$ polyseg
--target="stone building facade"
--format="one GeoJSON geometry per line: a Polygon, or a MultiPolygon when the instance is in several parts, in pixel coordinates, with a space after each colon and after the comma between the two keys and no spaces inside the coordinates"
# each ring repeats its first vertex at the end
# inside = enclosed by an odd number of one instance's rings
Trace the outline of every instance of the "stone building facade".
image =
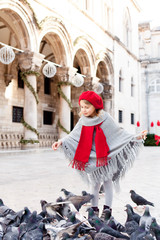
{"type": "Polygon", "coordinates": [[[92,90],[94,82],[99,82],[103,84],[104,90],[101,95],[104,101],[105,110],[109,112],[121,126],[134,133],[136,129],[136,121],[140,120],[141,105],[139,104],[141,87],[140,86],[140,72],[138,32],[138,18],[140,10],[136,0],[101,0],[62,0],[56,1],[44,0],[4,0],[0,2],[0,42],[6,44],[15,48],[16,57],[14,61],[8,65],[0,63],[0,148],[17,147],[29,147],[38,145],[41,147],[51,146],[52,142],[66,134],[64,130],[70,131],[77,122],[79,109],[78,102],[78,98],[82,91],[87,90],[92,90]],[[43,75],[42,69],[46,63],[45,60],[58,64],[56,74],[53,78],[48,78],[43,75]],[[79,88],[69,84],[72,80],[76,72],[85,76],[83,85],[79,88]],[[24,120],[23,125],[21,121],[22,116],[24,120]],[[72,105],[72,110],[69,105],[70,101],[72,105]],[[35,95],[39,97],[37,102],[35,95]],[[22,144],[19,143],[22,138],[22,144]],[[39,143],[35,144],[39,139],[39,143]]]}
{"type": "Polygon", "coordinates": [[[157,125],[157,122],[160,121],[160,65],[160,27],[151,28],[151,23],[146,21],[139,24],[140,42],[140,51],[141,71],[142,96],[141,94],[142,112],[142,124],[150,133],[154,133],[160,136],[160,126],[157,125]]]}

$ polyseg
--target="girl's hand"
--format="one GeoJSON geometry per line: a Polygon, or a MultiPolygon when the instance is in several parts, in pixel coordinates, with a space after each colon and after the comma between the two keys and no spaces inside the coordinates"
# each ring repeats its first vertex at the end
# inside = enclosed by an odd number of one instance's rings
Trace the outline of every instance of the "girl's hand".
{"type": "Polygon", "coordinates": [[[140,139],[144,139],[145,141],[147,133],[149,131],[145,130],[144,131],[143,130],[137,138],[139,140],[140,139]]]}
{"type": "Polygon", "coordinates": [[[53,150],[57,150],[58,148],[62,143],[62,141],[60,140],[52,144],[52,148],[53,150]]]}

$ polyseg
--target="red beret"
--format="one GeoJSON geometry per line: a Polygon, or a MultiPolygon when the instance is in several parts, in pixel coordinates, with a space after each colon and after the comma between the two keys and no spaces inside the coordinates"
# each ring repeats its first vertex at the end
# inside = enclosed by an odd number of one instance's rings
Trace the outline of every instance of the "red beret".
{"type": "Polygon", "coordinates": [[[84,92],[80,95],[79,100],[79,104],[80,106],[80,101],[82,100],[86,100],[90,102],[96,109],[103,109],[103,101],[101,97],[93,91],[87,91],[85,92],[84,92]]]}

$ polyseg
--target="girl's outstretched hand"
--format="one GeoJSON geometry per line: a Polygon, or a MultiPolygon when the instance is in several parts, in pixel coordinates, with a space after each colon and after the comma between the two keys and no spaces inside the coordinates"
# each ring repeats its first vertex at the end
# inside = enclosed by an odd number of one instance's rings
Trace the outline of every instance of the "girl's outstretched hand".
{"type": "Polygon", "coordinates": [[[137,138],[138,139],[144,139],[145,141],[147,133],[149,131],[145,130],[144,131],[143,130],[137,138]]]}
{"type": "Polygon", "coordinates": [[[57,150],[62,143],[62,141],[60,140],[52,144],[52,148],[53,150],[57,150]]]}

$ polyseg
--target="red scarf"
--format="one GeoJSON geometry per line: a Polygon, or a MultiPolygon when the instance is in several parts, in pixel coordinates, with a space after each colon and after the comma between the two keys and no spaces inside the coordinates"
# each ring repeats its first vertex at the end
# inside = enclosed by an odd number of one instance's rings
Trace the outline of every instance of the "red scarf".
{"type": "Polygon", "coordinates": [[[95,139],[95,144],[97,160],[96,165],[97,167],[106,166],[108,163],[108,155],[109,149],[108,145],[106,141],[106,138],[104,134],[102,128],[101,130],[100,126],[102,123],[99,124],[94,126],[82,126],[82,128],[80,138],[76,151],[74,158],[71,162],[72,168],[78,169],[79,170],[84,171],[86,166],[88,166],[88,163],[91,150],[92,146],[93,137],[94,129],[96,130],[95,139]]]}

